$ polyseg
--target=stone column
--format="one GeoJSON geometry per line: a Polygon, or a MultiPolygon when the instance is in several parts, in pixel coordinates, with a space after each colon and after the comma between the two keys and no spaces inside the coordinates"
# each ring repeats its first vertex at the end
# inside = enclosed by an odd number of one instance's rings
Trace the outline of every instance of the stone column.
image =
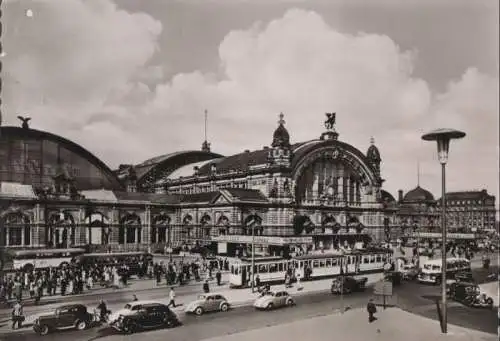
{"type": "Polygon", "coordinates": [[[109,222],[111,229],[111,231],[109,239],[109,244],[112,244],[117,245],[119,240],[119,213],[115,206],[114,206],[110,212],[109,222]]]}
{"type": "MultiPolygon", "coordinates": [[[[142,237],[143,237],[141,243],[149,246],[151,243],[151,237],[150,239],[151,233],[151,210],[150,206],[146,206],[145,208],[143,224],[142,225],[142,232],[143,230],[142,237]]],[[[158,235],[157,235],[156,239],[158,242],[158,235]]],[[[156,231],[156,235],[159,232],[157,231],[156,231]]]]}
{"type": "Polygon", "coordinates": [[[31,245],[34,246],[38,246],[36,247],[42,246],[41,238],[40,234],[41,228],[40,228],[42,217],[42,210],[40,204],[36,204],[34,210],[34,220],[31,229],[31,245]]]}

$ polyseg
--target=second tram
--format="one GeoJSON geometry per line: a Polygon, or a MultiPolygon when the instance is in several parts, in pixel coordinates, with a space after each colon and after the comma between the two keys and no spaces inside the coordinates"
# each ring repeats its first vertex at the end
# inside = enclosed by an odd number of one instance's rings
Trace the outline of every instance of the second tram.
{"type": "MultiPolygon", "coordinates": [[[[369,251],[365,250],[361,251],[356,250],[351,252],[343,254],[330,254],[308,255],[298,256],[291,259],[284,259],[280,257],[260,257],[254,259],[254,273],[256,277],[258,276],[260,284],[275,283],[280,283],[285,281],[285,277],[288,273],[295,280],[298,276],[303,280],[311,280],[338,276],[343,273],[346,274],[356,274],[379,273],[383,272],[385,264],[392,264],[392,250],[385,250],[369,251]]],[[[231,287],[245,287],[251,285],[252,277],[252,261],[248,258],[243,258],[230,265],[230,272],[229,279],[231,287]]]]}

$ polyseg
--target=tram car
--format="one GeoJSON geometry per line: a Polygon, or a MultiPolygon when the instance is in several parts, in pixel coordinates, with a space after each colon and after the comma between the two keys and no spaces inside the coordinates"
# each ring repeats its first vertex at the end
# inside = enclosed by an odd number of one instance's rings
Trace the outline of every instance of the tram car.
{"type": "MultiPolygon", "coordinates": [[[[392,264],[392,250],[381,249],[379,250],[356,250],[342,254],[316,254],[297,256],[290,259],[284,259],[280,257],[259,257],[254,259],[255,277],[258,275],[260,285],[265,284],[276,284],[285,282],[286,273],[291,274],[293,280],[299,277],[303,280],[311,280],[336,277],[342,273],[346,275],[358,275],[372,273],[383,273],[385,264],[392,264]]],[[[229,277],[230,287],[239,288],[251,286],[252,275],[251,266],[253,261],[249,258],[243,258],[230,265],[230,272],[229,277]]]]}

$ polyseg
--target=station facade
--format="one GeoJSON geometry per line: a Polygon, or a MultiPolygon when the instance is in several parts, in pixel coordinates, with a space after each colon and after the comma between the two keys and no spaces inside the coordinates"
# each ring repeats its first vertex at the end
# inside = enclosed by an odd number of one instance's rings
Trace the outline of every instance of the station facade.
{"type": "Polygon", "coordinates": [[[371,240],[382,241],[392,225],[396,223],[395,212],[383,199],[389,194],[381,189],[383,181],[380,172],[381,155],[373,142],[366,153],[340,140],[335,128],[335,115],[329,114],[324,131],[317,139],[292,144],[282,114],[274,133],[270,136],[271,146],[226,157],[210,151],[210,144],[205,140],[200,151],[177,152],[153,158],[138,165],[122,165],[115,172],[84,148],[59,136],[25,127],[0,127],[0,245],[10,248],[37,248],[86,247],[92,251],[168,250],[182,246],[196,247],[205,245],[222,254],[239,254],[248,252],[250,244],[255,244],[255,253],[281,255],[291,252],[320,252],[371,240]]]}

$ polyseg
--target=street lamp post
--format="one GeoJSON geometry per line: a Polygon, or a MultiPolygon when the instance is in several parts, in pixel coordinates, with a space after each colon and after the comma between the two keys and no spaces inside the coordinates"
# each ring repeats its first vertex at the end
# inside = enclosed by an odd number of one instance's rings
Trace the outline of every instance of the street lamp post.
{"type": "Polygon", "coordinates": [[[254,285],[255,279],[255,226],[252,226],[252,244],[251,249],[252,247],[251,254],[251,288],[253,294],[254,292],[255,283],[254,285]]]}
{"type": "Polygon", "coordinates": [[[436,141],[437,143],[438,159],[441,164],[442,184],[441,222],[442,238],[442,263],[441,267],[442,273],[441,277],[442,293],[442,319],[441,324],[442,332],[446,334],[447,332],[447,304],[446,281],[446,245],[447,241],[446,220],[446,203],[445,199],[446,187],[446,174],[445,169],[448,158],[449,144],[451,139],[456,139],[463,138],[466,134],[463,132],[451,129],[437,129],[422,136],[422,139],[426,141],[436,141]]]}

